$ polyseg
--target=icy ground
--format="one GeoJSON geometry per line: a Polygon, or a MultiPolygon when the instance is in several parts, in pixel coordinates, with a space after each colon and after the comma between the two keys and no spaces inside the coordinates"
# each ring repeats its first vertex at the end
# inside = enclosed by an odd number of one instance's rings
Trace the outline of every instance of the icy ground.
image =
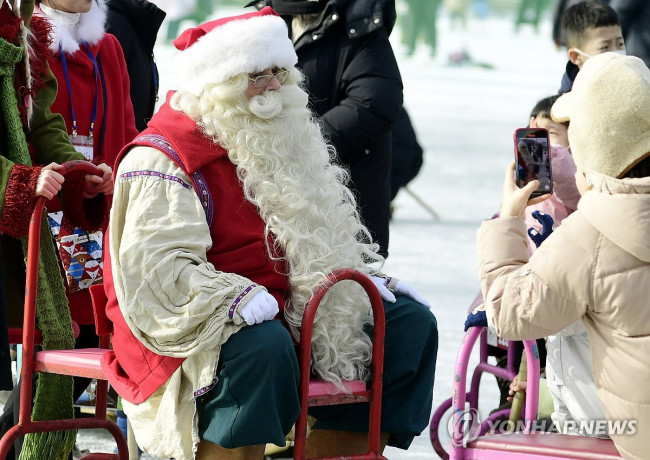
{"type": "MultiPolygon", "coordinates": [[[[390,256],[383,271],[410,283],[429,299],[438,321],[440,342],[433,402],[433,409],[451,395],[453,364],[463,334],[462,327],[468,307],[479,288],[476,272],[475,233],[482,219],[490,217],[498,208],[502,180],[506,165],[513,158],[512,135],[515,129],[526,125],[529,113],[536,101],[557,91],[565,64],[565,54],[556,50],[550,38],[550,21],[547,17],[538,34],[525,25],[517,35],[514,31],[512,15],[469,20],[467,29],[451,28],[447,16],[438,17],[439,51],[433,59],[425,46],[420,47],[414,56],[408,58],[399,42],[400,31],[396,28],[392,37],[404,80],[405,103],[425,151],[425,163],[420,174],[410,185],[410,189],[438,213],[441,220],[436,220],[408,194],[401,191],[396,200],[396,208],[391,227],[390,256]],[[474,65],[448,65],[448,54],[464,50],[477,62],[491,64],[492,69],[474,65]]],[[[385,453],[390,460],[438,458],[430,445],[428,426],[407,451],[389,448],[385,453]]],[[[161,73],[162,93],[173,86],[172,48],[159,40],[156,55],[161,73]]],[[[92,431],[78,435],[79,447],[110,452],[115,447],[104,433],[92,431]]],[[[484,415],[495,406],[498,393],[493,377],[484,378],[481,401],[484,415]]],[[[222,17],[233,11],[219,11],[222,17]]],[[[155,459],[144,454],[142,459],[155,459]]]]}

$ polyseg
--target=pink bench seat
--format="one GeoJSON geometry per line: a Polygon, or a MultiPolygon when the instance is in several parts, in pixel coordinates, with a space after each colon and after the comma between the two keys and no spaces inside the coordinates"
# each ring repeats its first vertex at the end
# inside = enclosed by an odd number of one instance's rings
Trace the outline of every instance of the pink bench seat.
{"type": "Polygon", "coordinates": [[[87,348],[76,350],[65,350],[43,351],[37,352],[34,364],[36,372],[41,372],[77,376],[102,380],[106,380],[100,365],[100,359],[107,350],[100,348],[87,348]]]}
{"type": "Polygon", "coordinates": [[[347,389],[348,393],[343,392],[332,383],[310,378],[309,385],[309,406],[320,406],[327,402],[327,405],[336,404],[345,404],[357,402],[364,402],[369,401],[370,394],[365,381],[356,380],[343,382],[344,387],[347,389]]]}
{"type": "Polygon", "coordinates": [[[464,459],[496,459],[503,460],[548,459],[583,459],[618,460],[622,458],[615,447],[614,443],[610,440],[560,434],[556,433],[536,433],[526,433],[496,434],[483,436],[469,443],[464,454],[464,459]]]}

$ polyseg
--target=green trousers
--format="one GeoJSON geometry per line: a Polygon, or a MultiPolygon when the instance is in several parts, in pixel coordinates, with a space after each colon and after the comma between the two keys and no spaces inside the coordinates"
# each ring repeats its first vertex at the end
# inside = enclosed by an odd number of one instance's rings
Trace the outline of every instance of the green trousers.
{"type": "MultiPolygon", "coordinates": [[[[231,337],[222,348],[218,370],[218,384],[198,400],[200,438],[227,448],[269,443],[284,445],[285,435],[289,432],[299,413],[298,391],[299,375],[296,352],[291,337],[280,321],[269,321],[243,329],[231,337]]],[[[390,433],[389,445],[405,449],[410,445],[414,436],[419,435],[429,423],[438,344],[437,323],[429,309],[405,296],[398,296],[395,304],[384,302],[386,322],[382,415],[382,432],[390,433]]],[[[309,413],[318,419],[314,428],[366,432],[368,428],[368,404],[352,404],[311,408],[309,413]]]]}
{"type": "Polygon", "coordinates": [[[218,368],[218,382],[214,388],[197,400],[200,438],[227,448],[270,443],[282,446],[285,442],[285,437],[297,419],[300,409],[298,397],[299,377],[299,367],[291,336],[280,321],[274,320],[243,328],[235,334],[222,346],[218,368]]]}
{"type": "MultiPolygon", "coordinates": [[[[381,427],[381,432],[390,433],[388,444],[397,448],[407,449],[415,436],[419,435],[429,423],[432,401],[438,343],[438,336],[436,319],[429,309],[406,296],[397,296],[397,302],[393,304],[384,301],[386,325],[381,427]]],[[[368,432],[368,403],[346,405],[314,407],[310,409],[310,414],[317,419],[314,429],[331,429],[362,432],[368,432]]]]}

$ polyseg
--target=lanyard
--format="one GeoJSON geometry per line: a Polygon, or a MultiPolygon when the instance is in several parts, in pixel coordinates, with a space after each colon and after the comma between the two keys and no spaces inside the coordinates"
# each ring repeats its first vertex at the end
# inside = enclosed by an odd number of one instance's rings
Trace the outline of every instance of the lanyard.
{"type": "MultiPolygon", "coordinates": [[[[85,49],[94,66],[95,90],[93,110],[92,109],[88,139],[93,139],[94,124],[96,116],[98,103],[98,82],[99,74],[97,62],[94,56],[84,41],[81,44],[85,49]]],[[[60,54],[69,95],[72,120],[72,136],[74,139],[77,135],[77,121],[74,109],[72,90],[69,75],[65,53],[63,52],[61,44],[59,44],[59,52],[60,54]]]]}

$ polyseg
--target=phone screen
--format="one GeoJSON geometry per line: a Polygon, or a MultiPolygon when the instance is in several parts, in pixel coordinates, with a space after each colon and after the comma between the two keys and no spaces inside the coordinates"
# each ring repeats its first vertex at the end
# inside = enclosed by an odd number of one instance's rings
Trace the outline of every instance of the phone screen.
{"type": "Polygon", "coordinates": [[[515,144],[516,172],[517,186],[522,187],[532,180],[540,180],[540,187],[531,195],[533,197],[548,193],[552,193],[552,176],[550,159],[549,154],[549,138],[547,129],[535,128],[522,128],[515,131],[514,140],[515,144]]]}

